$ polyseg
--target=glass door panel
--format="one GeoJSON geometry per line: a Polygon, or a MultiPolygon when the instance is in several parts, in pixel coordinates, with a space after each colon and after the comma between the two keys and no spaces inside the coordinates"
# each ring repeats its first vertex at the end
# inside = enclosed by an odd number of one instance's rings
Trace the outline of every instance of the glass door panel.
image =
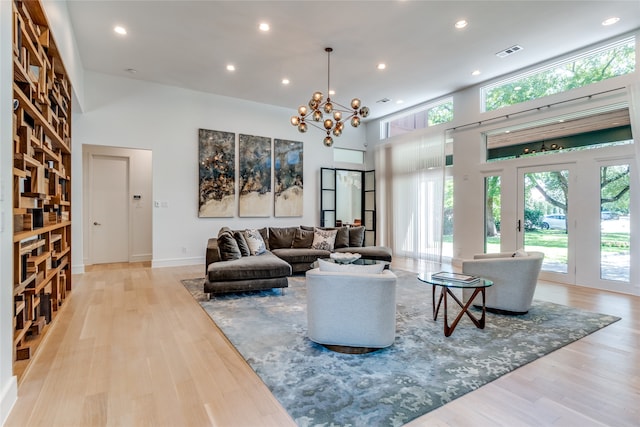
{"type": "Polygon", "coordinates": [[[570,247],[572,224],[570,220],[571,216],[569,209],[569,169],[558,166],[543,168],[525,168],[521,169],[519,186],[521,198],[519,205],[519,223],[518,244],[526,251],[539,251],[545,254],[542,270],[541,277],[553,280],[559,275],[563,277],[558,279],[563,282],[573,282],[574,272],[570,247]]]}
{"type": "Polygon", "coordinates": [[[487,176],[485,179],[485,253],[497,253],[501,251],[501,236],[500,232],[501,216],[501,176],[487,176]]]}
{"type": "Polygon", "coordinates": [[[454,182],[453,177],[448,174],[445,178],[444,197],[443,234],[442,253],[442,257],[451,260],[453,257],[453,234],[454,212],[453,206],[454,194],[454,182]]]}
{"type": "Polygon", "coordinates": [[[629,164],[623,165],[600,166],[600,279],[626,282],[630,282],[630,244],[631,240],[630,225],[630,183],[629,164]]]}

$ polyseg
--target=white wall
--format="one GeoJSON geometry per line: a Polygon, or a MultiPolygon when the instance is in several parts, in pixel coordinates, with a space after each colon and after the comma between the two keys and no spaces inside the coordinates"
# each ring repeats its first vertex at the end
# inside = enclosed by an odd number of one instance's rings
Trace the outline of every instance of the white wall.
{"type": "MultiPolygon", "coordinates": [[[[153,201],[166,202],[167,207],[153,208],[153,267],[203,263],[207,239],[215,235],[222,226],[241,228],[269,226],[308,225],[319,225],[319,167],[334,167],[332,151],[322,145],[323,133],[313,128],[303,135],[289,124],[289,118],[295,111],[295,107],[288,109],[112,76],[85,71],[85,112],[74,116],[73,129],[74,158],[79,145],[86,144],[151,150],[153,159],[153,201]],[[304,141],[304,215],[297,218],[216,218],[198,218],[198,128],[304,141]]],[[[83,189],[75,186],[81,184],[82,162],[74,162],[73,167],[73,265],[81,265],[83,252],[81,213],[76,213],[83,189]]],[[[364,150],[364,128],[349,128],[336,142],[335,146],[364,150]]]]}
{"type": "Polygon", "coordinates": [[[13,335],[13,261],[12,199],[13,165],[12,122],[13,118],[12,109],[13,90],[12,33],[12,1],[0,1],[0,143],[0,320],[0,424],[4,422],[17,396],[17,382],[12,373],[13,335]]]}

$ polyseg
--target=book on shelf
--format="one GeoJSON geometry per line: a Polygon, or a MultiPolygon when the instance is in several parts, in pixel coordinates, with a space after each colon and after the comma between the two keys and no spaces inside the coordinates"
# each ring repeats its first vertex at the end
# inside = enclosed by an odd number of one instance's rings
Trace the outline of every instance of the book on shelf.
{"type": "Polygon", "coordinates": [[[438,280],[457,282],[466,283],[471,283],[479,281],[479,277],[475,276],[458,273],[441,271],[442,272],[433,273],[431,277],[438,280]]]}

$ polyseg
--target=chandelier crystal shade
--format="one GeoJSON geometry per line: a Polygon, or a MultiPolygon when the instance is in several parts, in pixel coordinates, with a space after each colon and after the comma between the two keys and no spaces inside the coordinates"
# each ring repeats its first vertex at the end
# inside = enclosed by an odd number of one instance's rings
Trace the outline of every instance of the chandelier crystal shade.
{"type": "Polygon", "coordinates": [[[361,118],[366,118],[369,114],[369,108],[365,106],[361,106],[361,101],[357,97],[351,100],[350,108],[344,106],[330,99],[330,55],[333,49],[329,47],[326,48],[328,69],[327,76],[327,96],[325,101],[323,93],[319,91],[314,92],[307,105],[301,105],[298,109],[298,115],[291,116],[290,123],[297,127],[299,132],[304,133],[308,131],[308,124],[326,132],[326,136],[323,141],[325,146],[330,147],[333,145],[333,136],[339,137],[342,133],[345,127],[344,123],[348,121],[352,127],[358,127],[361,122],[361,118]]]}

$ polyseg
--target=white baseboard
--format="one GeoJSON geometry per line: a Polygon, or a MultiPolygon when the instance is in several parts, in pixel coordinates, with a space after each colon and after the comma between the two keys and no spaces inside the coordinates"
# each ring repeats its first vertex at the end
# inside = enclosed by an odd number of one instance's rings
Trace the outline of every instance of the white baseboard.
{"type": "Polygon", "coordinates": [[[17,399],[17,377],[12,375],[8,380],[3,386],[0,395],[0,425],[3,425],[12,409],[17,399]]]}
{"type": "Polygon", "coordinates": [[[169,267],[174,267],[192,265],[197,265],[199,264],[204,265],[205,261],[204,257],[193,257],[189,258],[185,258],[163,259],[156,259],[152,260],[152,268],[169,267]]]}
{"type": "Polygon", "coordinates": [[[72,265],[72,270],[71,268],[72,274],[73,275],[80,274],[84,274],[85,272],[85,265],[83,264],[79,265],[72,265]]]}
{"type": "Polygon", "coordinates": [[[150,253],[148,254],[139,254],[131,255],[130,260],[130,262],[141,262],[152,261],[152,254],[150,253]]]}

